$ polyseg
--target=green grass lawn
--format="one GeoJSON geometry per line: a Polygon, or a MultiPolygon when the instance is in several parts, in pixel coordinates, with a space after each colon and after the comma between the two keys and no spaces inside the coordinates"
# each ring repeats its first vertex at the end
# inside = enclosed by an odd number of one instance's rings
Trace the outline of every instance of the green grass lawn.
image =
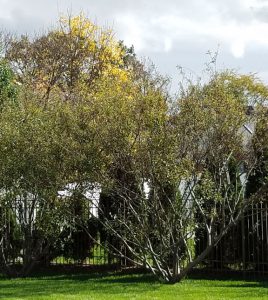
{"type": "Polygon", "coordinates": [[[197,300],[210,299],[212,300],[237,299],[245,300],[250,299],[268,299],[268,282],[254,281],[232,280],[187,279],[178,284],[172,285],[162,284],[149,275],[100,275],[94,274],[88,275],[83,274],[79,275],[59,275],[21,279],[6,279],[0,276],[0,299],[4,299],[8,300],[15,299],[33,299],[37,300],[46,299],[64,300],[107,299],[111,300],[118,299],[159,299],[163,300],[170,299],[179,299],[184,300],[193,299],[197,300]]]}

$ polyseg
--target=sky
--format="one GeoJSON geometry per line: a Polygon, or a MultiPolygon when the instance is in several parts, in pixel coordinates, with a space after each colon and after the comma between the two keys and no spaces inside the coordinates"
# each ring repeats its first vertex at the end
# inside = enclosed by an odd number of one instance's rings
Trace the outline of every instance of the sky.
{"type": "Polygon", "coordinates": [[[50,0],[0,0],[0,29],[10,32],[31,34],[41,32],[55,25],[60,15],[70,13],[74,15],[82,11],[92,20],[100,25],[112,27],[118,39],[123,40],[129,46],[133,45],[138,56],[142,58],[149,58],[156,66],[160,73],[173,77],[173,87],[175,86],[179,74],[178,65],[194,76],[200,76],[205,67],[205,63],[210,61],[208,51],[213,53],[218,51],[217,67],[220,69],[225,68],[231,68],[243,73],[256,73],[258,77],[268,84],[268,0],[167,0],[163,1],[157,0],[50,0]]]}

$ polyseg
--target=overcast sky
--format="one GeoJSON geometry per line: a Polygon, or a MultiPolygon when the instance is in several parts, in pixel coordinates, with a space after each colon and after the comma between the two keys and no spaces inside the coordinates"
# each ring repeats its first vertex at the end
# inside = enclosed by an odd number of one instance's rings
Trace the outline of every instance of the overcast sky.
{"type": "Polygon", "coordinates": [[[219,48],[218,67],[234,68],[241,72],[249,72],[258,73],[259,77],[268,84],[268,0],[168,0],[162,1],[156,0],[46,0],[0,0],[0,27],[9,31],[14,31],[20,33],[31,33],[40,31],[55,24],[60,14],[70,12],[75,15],[81,11],[99,24],[111,26],[116,32],[118,39],[124,40],[127,45],[134,45],[136,52],[142,57],[149,57],[156,65],[161,73],[167,74],[175,78],[178,73],[176,66],[180,65],[198,75],[204,67],[204,63],[210,59],[206,54],[208,50],[215,51],[219,48]]]}

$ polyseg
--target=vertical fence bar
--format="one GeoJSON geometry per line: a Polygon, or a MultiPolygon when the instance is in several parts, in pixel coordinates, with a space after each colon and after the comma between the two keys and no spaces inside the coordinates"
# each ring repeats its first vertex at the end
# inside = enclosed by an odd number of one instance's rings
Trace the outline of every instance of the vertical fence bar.
{"type": "Polygon", "coordinates": [[[241,230],[242,246],[242,268],[243,274],[245,273],[246,269],[246,257],[245,240],[245,214],[244,212],[241,220],[241,230]]]}

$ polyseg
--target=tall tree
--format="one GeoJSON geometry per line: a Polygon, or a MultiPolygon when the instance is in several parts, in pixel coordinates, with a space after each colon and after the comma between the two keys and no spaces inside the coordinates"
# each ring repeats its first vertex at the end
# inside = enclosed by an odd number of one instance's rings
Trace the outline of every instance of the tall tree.
{"type": "Polygon", "coordinates": [[[98,79],[108,77],[113,78],[115,82],[127,79],[127,72],[125,65],[125,60],[132,55],[126,53],[127,49],[121,43],[116,41],[112,30],[102,28],[93,23],[82,14],[77,16],[63,17],[60,19],[58,27],[44,34],[30,38],[24,35],[20,37],[13,37],[9,42],[5,48],[5,57],[10,63],[17,77],[18,81],[27,85],[42,94],[44,99],[48,100],[50,95],[53,91],[57,93],[61,92],[61,97],[65,99],[73,99],[72,94],[76,91],[83,91],[92,92],[96,88],[95,84],[98,79]]]}

